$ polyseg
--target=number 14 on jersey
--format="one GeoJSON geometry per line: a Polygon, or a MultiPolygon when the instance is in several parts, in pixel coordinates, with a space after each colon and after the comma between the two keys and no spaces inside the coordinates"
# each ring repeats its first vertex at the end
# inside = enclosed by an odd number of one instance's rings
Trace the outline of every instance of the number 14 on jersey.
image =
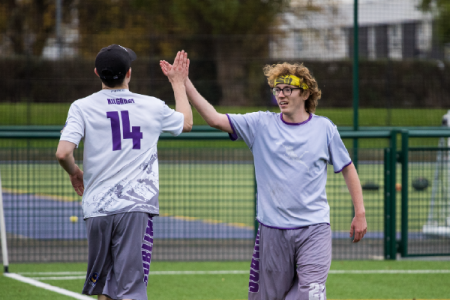
{"type": "MultiPolygon", "coordinates": [[[[130,126],[129,111],[121,111],[122,127],[123,139],[132,139],[133,143],[133,149],[141,149],[141,139],[143,138],[143,134],[140,130],[140,126],[133,126],[131,131],[130,126]]],[[[111,122],[112,140],[113,151],[122,150],[122,138],[120,130],[121,124],[119,116],[119,112],[115,111],[107,112],[107,118],[109,118],[111,122]]]]}

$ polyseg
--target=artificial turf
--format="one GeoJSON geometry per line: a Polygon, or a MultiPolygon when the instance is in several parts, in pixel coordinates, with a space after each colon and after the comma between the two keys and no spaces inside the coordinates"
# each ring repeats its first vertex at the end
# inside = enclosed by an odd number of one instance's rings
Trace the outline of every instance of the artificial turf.
{"type": "MultiPolygon", "coordinates": [[[[244,274],[228,274],[156,275],[150,276],[148,290],[148,299],[202,299],[206,300],[219,299],[247,299],[248,274],[245,274],[249,267],[249,262],[152,262],[151,271],[211,271],[242,270],[244,274]]],[[[450,299],[450,272],[440,274],[330,274],[326,283],[328,299],[450,299]]],[[[331,271],[341,270],[450,270],[450,261],[424,261],[408,260],[406,261],[332,261],[331,271]]],[[[0,287],[2,299],[72,299],[67,297],[1,276],[0,281],[0,287]]],[[[48,272],[75,271],[82,272],[86,270],[86,265],[82,263],[43,263],[41,264],[14,264],[10,266],[10,271],[16,273],[27,272],[26,276],[33,277],[28,272],[48,272]]],[[[43,282],[75,292],[80,292],[84,281],[80,279],[74,280],[40,280],[43,282]]]]}

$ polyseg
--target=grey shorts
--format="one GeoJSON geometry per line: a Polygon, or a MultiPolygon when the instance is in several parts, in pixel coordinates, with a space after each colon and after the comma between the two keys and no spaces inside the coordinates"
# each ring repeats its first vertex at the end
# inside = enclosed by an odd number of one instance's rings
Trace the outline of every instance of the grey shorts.
{"type": "Polygon", "coordinates": [[[326,300],[325,284],[331,263],[331,230],[329,224],[319,224],[297,229],[275,229],[260,224],[257,235],[250,270],[249,291],[248,300],[279,300],[283,299],[290,300],[326,300]]]}
{"type": "Polygon", "coordinates": [[[89,251],[87,275],[82,293],[88,295],[105,295],[113,299],[127,299],[147,300],[147,285],[153,245],[153,226],[152,217],[146,213],[132,212],[86,219],[89,251]]]}

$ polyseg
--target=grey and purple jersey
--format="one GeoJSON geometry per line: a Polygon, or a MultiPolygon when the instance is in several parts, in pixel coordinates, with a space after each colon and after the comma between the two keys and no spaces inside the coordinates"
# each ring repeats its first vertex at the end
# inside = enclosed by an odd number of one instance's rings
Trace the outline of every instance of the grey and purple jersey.
{"type": "Polygon", "coordinates": [[[292,229],[320,223],[330,223],[330,212],[325,189],[327,177],[327,164],[333,165],[335,173],[340,172],[351,163],[351,159],[341,139],[336,126],[327,118],[311,114],[307,121],[300,123],[289,123],[283,120],[281,113],[261,112],[242,114],[229,114],[228,117],[234,133],[229,135],[232,140],[244,140],[253,153],[257,185],[257,220],[265,226],[281,229],[292,229]]]}
{"type": "Polygon", "coordinates": [[[78,146],[80,140],[84,137],[84,160],[83,164],[85,189],[82,205],[84,218],[103,216],[127,212],[144,212],[154,215],[159,214],[159,173],[158,168],[157,143],[161,132],[168,132],[176,136],[182,132],[184,120],[184,115],[170,108],[162,101],[153,97],[132,93],[127,89],[106,90],[106,89],[76,101],[70,107],[66,123],[60,140],[72,142],[78,146]]]}

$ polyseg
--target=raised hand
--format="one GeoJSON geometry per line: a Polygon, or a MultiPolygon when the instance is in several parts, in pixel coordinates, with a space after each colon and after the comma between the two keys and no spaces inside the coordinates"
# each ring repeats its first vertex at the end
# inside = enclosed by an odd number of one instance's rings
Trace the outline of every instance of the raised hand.
{"type": "Polygon", "coordinates": [[[168,78],[171,83],[182,82],[183,84],[188,76],[190,60],[187,57],[187,53],[183,50],[178,52],[175,58],[173,65],[171,65],[165,61],[160,61],[160,65],[163,72],[168,78]]]}
{"type": "Polygon", "coordinates": [[[171,70],[172,66],[171,64],[164,60],[163,60],[161,61],[160,62],[160,66],[162,71],[165,76],[168,76],[169,71],[171,70]]]}
{"type": "Polygon", "coordinates": [[[188,79],[189,66],[190,62],[187,57],[187,53],[183,50],[178,52],[172,65],[165,61],[160,61],[160,66],[163,72],[168,78],[171,83],[174,92],[175,100],[175,110],[182,113],[184,115],[184,119],[183,132],[187,132],[191,131],[193,123],[192,110],[190,105],[188,99],[186,91],[186,84],[189,80],[188,79]]]}

